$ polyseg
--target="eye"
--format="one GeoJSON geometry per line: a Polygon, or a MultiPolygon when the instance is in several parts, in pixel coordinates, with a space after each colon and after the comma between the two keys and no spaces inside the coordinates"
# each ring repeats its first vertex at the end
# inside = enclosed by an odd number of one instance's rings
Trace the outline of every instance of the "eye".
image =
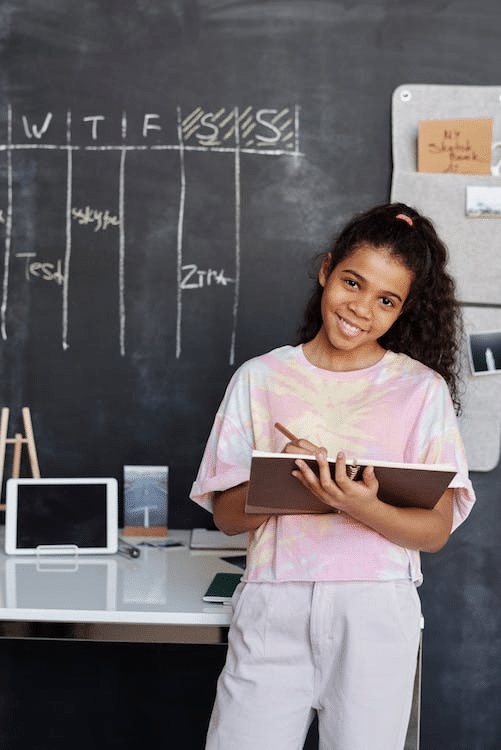
{"type": "Polygon", "coordinates": [[[345,279],[346,284],[351,288],[358,288],[359,286],[358,282],[351,278],[346,278],[348,279],[345,279]]]}
{"type": "Polygon", "coordinates": [[[383,306],[390,307],[394,307],[394,304],[392,300],[386,297],[385,297],[380,298],[380,299],[383,305],[383,306]]]}

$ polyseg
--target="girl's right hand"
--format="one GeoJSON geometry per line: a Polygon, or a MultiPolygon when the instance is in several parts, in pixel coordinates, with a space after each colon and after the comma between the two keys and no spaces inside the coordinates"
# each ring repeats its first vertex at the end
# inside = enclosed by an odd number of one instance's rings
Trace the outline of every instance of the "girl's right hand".
{"type": "Polygon", "coordinates": [[[327,451],[324,447],[320,447],[312,443],[306,439],[300,439],[287,443],[281,452],[294,454],[302,453],[315,455],[322,454],[327,458],[327,451]]]}

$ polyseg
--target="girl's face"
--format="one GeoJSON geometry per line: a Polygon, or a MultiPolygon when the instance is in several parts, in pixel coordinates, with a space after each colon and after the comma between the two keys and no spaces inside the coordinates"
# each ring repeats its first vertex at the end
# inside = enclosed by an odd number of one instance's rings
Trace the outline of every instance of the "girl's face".
{"type": "Polygon", "coordinates": [[[324,289],[321,303],[322,327],[316,337],[305,345],[305,354],[316,365],[325,369],[338,370],[362,369],[376,363],[384,355],[384,349],[378,344],[378,339],[389,330],[400,314],[410,290],[414,274],[387,250],[367,244],[361,244],[328,274],[329,256],[323,264],[318,279],[324,289]]]}

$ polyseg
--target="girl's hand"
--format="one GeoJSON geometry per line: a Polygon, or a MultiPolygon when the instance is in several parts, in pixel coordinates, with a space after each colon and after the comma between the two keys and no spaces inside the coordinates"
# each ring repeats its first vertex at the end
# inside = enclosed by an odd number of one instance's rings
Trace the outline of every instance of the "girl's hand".
{"type": "Polygon", "coordinates": [[[345,454],[341,452],[337,454],[335,470],[335,480],[332,479],[329,464],[324,450],[321,449],[315,453],[319,469],[318,477],[302,459],[296,460],[297,470],[292,472],[295,477],[320,500],[335,509],[357,517],[361,510],[363,515],[371,504],[376,504],[380,502],[377,496],[379,485],[372,467],[365,467],[361,480],[351,480],[347,474],[345,454]]]}
{"type": "Polygon", "coordinates": [[[327,454],[326,449],[318,446],[305,439],[297,439],[286,444],[281,452],[286,453],[302,453],[315,455],[321,452],[326,458],[327,454]]]}
{"type": "Polygon", "coordinates": [[[296,459],[297,470],[292,472],[296,478],[319,499],[334,509],[343,512],[377,532],[399,546],[430,552],[438,552],[446,543],[452,530],[454,493],[453,488],[448,488],[433,509],[394,506],[381,501],[378,497],[379,484],[375,476],[373,467],[365,467],[361,480],[351,480],[346,473],[346,460],[342,451],[337,455],[334,481],[324,451],[320,450],[315,456],[319,467],[319,478],[302,459],[296,459]]]}

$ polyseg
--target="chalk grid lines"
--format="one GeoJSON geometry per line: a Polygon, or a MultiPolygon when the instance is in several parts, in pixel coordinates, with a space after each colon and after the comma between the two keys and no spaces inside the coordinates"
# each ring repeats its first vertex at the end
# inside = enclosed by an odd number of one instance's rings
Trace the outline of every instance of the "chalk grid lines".
{"type": "MultiPolygon", "coordinates": [[[[64,277],[62,288],[62,349],[70,348],[68,291],[71,268],[72,233],[73,153],[89,151],[120,151],[118,184],[119,230],[118,289],[119,346],[122,357],[126,355],[126,315],[125,282],[126,232],[125,198],[126,156],[129,151],[176,151],[179,155],[179,196],[176,257],[177,296],[176,303],[176,337],[175,356],[178,360],[182,354],[182,326],[183,304],[182,291],[183,244],[185,221],[186,194],[189,187],[185,156],[186,152],[208,152],[234,154],[234,240],[235,280],[229,362],[234,365],[239,305],[241,237],[241,155],[278,156],[301,156],[299,148],[299,106],[273,109],[259,109],[249,106],[243,109],[221,107],[215,113],[198,106],[183,117],[181,107],[177,107],[177,143],[127,143],[127,114],[123,111],[121,119],[121,139],[119,143],[78,145],[72,142],[72,112],[67,110],[65,143],[51,143],[41,140],[50,136],[50,127],[53,122],[53,113],[46,113],[41,126],[30,124],[24,114],[21,119],[28,141],[24,143],[13,143],[13,106],[7,105],[7,142],[0,145],[0,151],[5,151],[7,159],[7,205],[5,212],[4,264],[0,310],[0,335],[5,342],[8,337],[7,323],[12,242],[14,193],[13,186],[14,173],[13,156],[17,151],[36,150],[67,151],[65,224],[64,277]]],[[[155,120],[160,116],[148,113],[144,118],[143,137],[148,137],[150,132],[162,130],[155,120]]],[[[93,116],[82,119],[92,124],[92,140],[99,140],[98,125],[105,116],[93,116]]]]}

